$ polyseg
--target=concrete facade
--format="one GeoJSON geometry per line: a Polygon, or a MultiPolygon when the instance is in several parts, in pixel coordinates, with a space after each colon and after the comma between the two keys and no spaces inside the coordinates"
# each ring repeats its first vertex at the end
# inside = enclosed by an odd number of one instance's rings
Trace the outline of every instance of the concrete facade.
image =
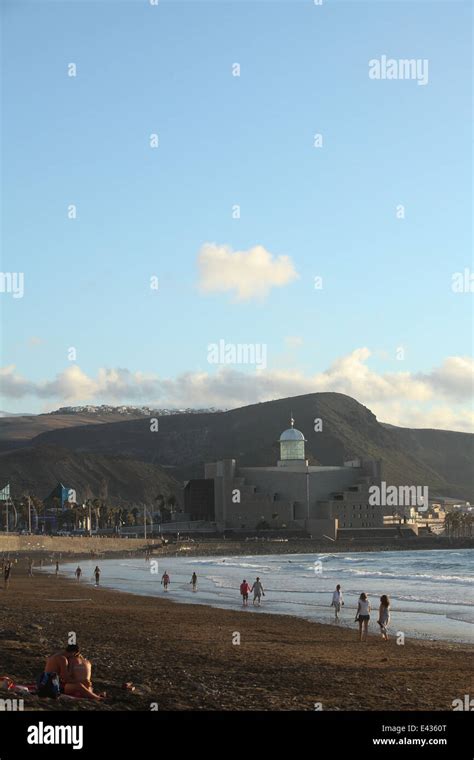
{"type": "Polygon", "coordinates": [[[336,538],[338,526],[351,527],[383,527],[383,514],[380,508],[373,509],[368,506],[368,486],[377,481],[381,473],[379,463],[358,461],[342,466],[309,466],[296,462],[292,465],[269,467],[237,467],[236,460],[229,459],[205,465],[205,478],[214,480],[214,496],[215,520],[221,529],[254,530],[260,527],[300,529],[305,529],[313,535],[336,538]]]}

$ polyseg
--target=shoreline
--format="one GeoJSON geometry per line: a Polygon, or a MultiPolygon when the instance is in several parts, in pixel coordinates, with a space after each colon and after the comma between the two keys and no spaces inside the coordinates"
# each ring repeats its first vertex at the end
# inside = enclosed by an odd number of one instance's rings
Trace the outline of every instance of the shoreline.
{"type": "Polygon", "coordinates": [[[95,537],[78,537],[74,538],[46,537],[50,546],[41,545],[42,536],[34,536],[35,542],[33,547],[30,536],[20,536],[16,546],[9,547],[10,537],[0,534],[0,557],[17,557],[30,556],[34,559],[44,559],[49,557],[53,562],[59,556],[64,560],[68,557],[79,559],[86,558],[125,558],[135,556],[142,556],[147,548],[151,549],[155,557],[169,557],[186,555],[208,557],[224,555],[229,556],[245,556],[297,554],[331,554],[368,552],[425,551],[443,551],[462,549],[474,549],[474,538],[448,539],[433,537],[418,539],[402,539],[394,544],[338,542],[330,543],[307,539],[290,539],[286,542],[258,539],[249,541],[221,540],[180,539],[178,543],[169,544],[163,547],[157,538],[146,541],[133,541],[133,545],[128,545],[127,539],[99,539],[95,537]]]}
{"type": "Polygon", "coordinates": [[[397,646],[394,636],[386,644],[373,632],[366,643],[358,643],[356,625],[353,629],[277,613],[252,614],[252,610],[230,610],[84,585],[44,572],[28,578],[24,562],[15,566],[9,591],[0,591],[3,614],[0,629],[1,670],[19,683],[33,682],[47,655],[63,646],[68,632],[75,631],[86,656],[92,660],[94,688],[108,692],[110,700],[103,703],[51,701],[27,696],[24,709],[83,710],[150,710],[150,704],[156,702],[161,710],[312,710],[321,702],[323,710],[451,710],[453,700],[469,692],[472,676],[466,668],[466,659],[474,651],[474,645],[407,638],[404,646],[397,646]],[[138,685],[135,693],[124,692],[120,687],[126,680],[138,685]],[[241,644],[234,644],[237,633],[241,644]]]}
{"type": "MultiPolygon", "coordinates": [[[[356,608],[346,605],[341,616],[340,624],[336,625],[332,618],[332,610],[330,605],[315,602],[310,605],[312,609],[326,610],[328,614],[328,620],[315,619],[304,615],[299,615],[292,611],[274,611],[268,608],[265,602],[258,609],[258,614],[284,616],[306,621],[311,624],[324,625],[332,625],[338,630],[342,629],[349,630],[354,629],[354,625],[351,621],[356,608]],[[350,610],[350,614],[344,618],[344,613],[350,610]]],[[[184,600],[181,596],[173,596],[173,587],[168,595],[163,598],[160,590],[159,595],[142,591],[136,592],[132,590],[111,585],[104,585],[102,580],[101,588],[121,594],[129,594],[155,600],[164,598],[173,604],[178,604],[205,607],[216,610],[227,610],[234,611],[239,608],[240,600],[236,591],[235,603],[230,605],[216,602],[220,601],[218,597],[215,604],[210,601],[203,602],[195,601],[196,597],[192,595],[184,600]]],[[[448,644],[456,644],[474,647],[474,640],[467,640],[463,638],[437,638],[431,633],[416,635],[410,632],[404,634],[406,639],[423,642],[440,642],[448,644]]],[[[70,575],[66,577],[62,576],[65,580],[73,581],[72,571],[77,558],[72,558],[62,564],[71,564],[70,575]]],[[[132,560],[136,557],[122,556],[124,557],[103,557],[101,561],[112,560],[132,560]]],[[[410,610],[398,609],[392,605],[392,616],[406,613],[413,614],[410,610]]],[[[49,572],[54,573],[54,565],[48,565],[40,571],[45,573],[49,572]]],[[[169,557],[167,559],[187,559],[185,555],[169,557]]],[[[86,556],[82,560],[95,562],[99,560],[86,556]]],[[[247,555],[248,557],[257,556],[274,556],[272,555],[247,555]]],[[[209,555],[198,555],[205,560],[209,555]]],[[[375,621],[375,613],[372,613],[372,620],[375,621]]],[[[251,602],[249,598],[249,608],[253,608],[251,602]]],[[[329,590],[327,593],[328,597],[333,592],[329,590]]],[[[423,611],[418,611],[418,615],[423,615],[423,611]]],[[[299,557],[298,553],[290,556],[299,557]]],[[[84,584],[89,587],[89,581],[84,584]]],[[[228,555],[228,559],[234,555],[228,555]]],[[[437,614],[428,612],[427,614],[437,614]]],[[[403,623],[399,623],[400,628],[403,623]]]]}

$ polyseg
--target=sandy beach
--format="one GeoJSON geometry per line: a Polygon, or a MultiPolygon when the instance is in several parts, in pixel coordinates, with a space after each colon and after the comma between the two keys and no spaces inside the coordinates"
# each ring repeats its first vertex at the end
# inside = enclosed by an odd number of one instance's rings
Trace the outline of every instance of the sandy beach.
{"type": "Polygon", "coordinates": [[[94,687],[109,694],[105,703],[42,700],[28,695],[25,700],[25,710],[91,710],[150,710],[153,703],[160,710],[262,710],[266,711],[313,710],[318,702],[323,710],[379,710],[400,711],[423,710],[452,710],[452,700],[473,692],[472,645],[407,640],[399,647],[394,637],[386,644],[373,633],[367,643],[359,643],[356,630],[347,630],[281,615],[261,615],[242,610],[237,599],[235,611],[172,602],[172,596],[152,598],[111,591],[44,574],[27,577],[25,557],[15,565],[9,590],[0,589],[0,675],[8,675],[20,684],[34,682],[47,655],[65,645],[68,632],[74,631],[85,655],[92,660],[94,687]],[[120,688],[128,680],[137,685],[134,694],[120,688]],[[239,633],[240,644],[233,644],[239,633]]]}

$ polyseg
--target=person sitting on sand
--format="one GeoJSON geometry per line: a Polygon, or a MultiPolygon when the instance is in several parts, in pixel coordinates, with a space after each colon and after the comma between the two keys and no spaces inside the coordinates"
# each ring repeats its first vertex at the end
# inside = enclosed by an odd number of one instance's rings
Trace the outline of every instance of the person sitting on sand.
{"type": "Polygon", "coordinates": [[[82,570],[79,565],[76,569],[75,574],[77,581],[81,581],[80,580],[82,574],[82,570]]]}
{"type": "Polygon", "coordinates": [[[358,606],[355,620],[359,623],[359,641],[363,641],[363,635],[365,636],[365,640],[367,641],[368,631],[368,625],[370,618],[371,605],[365,592],[360,595],[358,602],[358,606]]]}
{"type": "Polygon", "coordinates": [[[261,595],[265,596],[262,584],[259,577],[257,577],[256,580],[251,589],[254,595],[253,600],[253,606],[257,602],[259,607],[261,603],[261,595]]]}
{"type": "Polygon", "coordinates": [[[240,586],[240,592],[242,596],[243,602],[243,606],[247,606],[248,604],[248,597],[250,589],[250,587],[245,578],[240,586]]]}
{"type": "Polygon", "coordinates": [[[197,575],[194,571],[191,578],[190,584],[192,584],[192,591],[195,592],[197,591],[197,575]]]}
{"type": "Polygon", "coordinates": [[[335,620],[338,621],[339,619],[339,615],[341,608],[344,604],[343,597],[340,584],[338,584],[333,594],[331,605],[335,608],[335,620]]]}
{"type": "Polygon", "coordinates": [[[390,601],[388,595],[382,595],[380,598],[379,614],[378,623],[381,629],[381,634],[384,641],[388,641],[388,634],[387,630],[390,620],[390,601]]]}
{"type": "Polygon", "coordinates": [[[59,676],[61,689],[63,692],[64,686],[69,676],[68,671],[68,656],[70,656],[78,651],[77,645],[68,645],[65,649],[49,656],[46,661],[44,672],[48,674],[56,674],[59,676]]]}
{"type": "Polygon", "coordinates": [[[71,645],[75,650],[69,651],[67,659],[68,663],[66,680],[64,688],[64,694],[70,696],[78,698],[100,700],[104,698],[104,694],[101,695],[94,693],[91,680],[91,673],[92,667],[90,661],[80,654],[80,650],[78,645],[71,645]]]}
{"type": "Polygon", "coordinates": [[[167,591],[169,583],[170,583],[170,577],[167,572],[166,570],[162,577],[161,582],[164,587],[164,591],[167,591]]]}

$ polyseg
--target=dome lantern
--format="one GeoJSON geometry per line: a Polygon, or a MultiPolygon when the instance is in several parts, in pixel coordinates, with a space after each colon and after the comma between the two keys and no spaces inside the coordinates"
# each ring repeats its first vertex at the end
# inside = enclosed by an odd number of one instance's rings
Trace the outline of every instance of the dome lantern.
{"type": "Polygon", "coordinates": [[[281,465],[287,464],[291,464],[305,461],[305,439],[303,433],[294,427],[294,420],[292,415],[290,421],[291,427],[282,432],[279,439],[280,447],[280,461],[281,465]]]}

